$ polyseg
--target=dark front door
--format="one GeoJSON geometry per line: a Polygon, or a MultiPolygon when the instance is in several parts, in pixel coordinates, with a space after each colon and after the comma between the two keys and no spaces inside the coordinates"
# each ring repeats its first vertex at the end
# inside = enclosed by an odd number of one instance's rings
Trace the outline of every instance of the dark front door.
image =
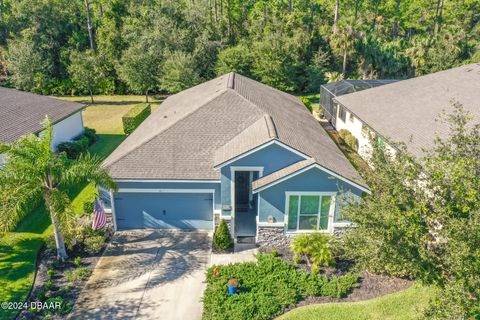
{"type": "Polygon", "coordinates": [[[258,172],[242,171],[235,171],[235,224],[235,237],[251,237],[256,235],[256,233],[257,195],[252,195],[252,186],[251,188],[252,181],[258,177],[258,172]]]}

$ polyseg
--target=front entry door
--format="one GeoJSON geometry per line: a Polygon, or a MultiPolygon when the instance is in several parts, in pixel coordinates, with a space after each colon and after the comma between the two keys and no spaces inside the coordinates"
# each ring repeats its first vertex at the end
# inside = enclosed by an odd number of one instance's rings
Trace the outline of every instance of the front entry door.
{"type": "Polygon", "coordinates": [[[237,240],[241,237],[256,237],[256,227],[257,201],[258,195],[252,195],[252,182],[258,178],[258,172],[250,171],[235,171],[235,175],[234,179],[235,183],[234,187],[235,201],[234,209],[235,211],[234,217],[235,221],[234,222],[235,236],[237,240]]]}

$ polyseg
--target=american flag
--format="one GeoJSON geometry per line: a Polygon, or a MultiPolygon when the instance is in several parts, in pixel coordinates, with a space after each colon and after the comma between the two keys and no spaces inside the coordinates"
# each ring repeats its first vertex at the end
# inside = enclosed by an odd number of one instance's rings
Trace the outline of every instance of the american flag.
{"type": "Polygon", "coordinates": [[[92,225],[92,229],[97,230],[102,228],[106,225],[107,221],[107,217],[104,208],[103,204],[100,199],[96,199],[94,207],[94,215],[92,225]]]}

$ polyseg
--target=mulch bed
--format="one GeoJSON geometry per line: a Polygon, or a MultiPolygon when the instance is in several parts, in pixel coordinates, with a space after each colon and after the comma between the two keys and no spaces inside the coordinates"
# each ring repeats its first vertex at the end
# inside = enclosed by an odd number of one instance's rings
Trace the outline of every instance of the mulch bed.
{"type": "MultiPolygon", "coordinates": [[[[408,288],[415,282],[411,280],[364,272],[359,274],[362,276],[358,287],[353,289],[345,298],[334,298],[321,296],[315,297],[308,297],[295,305],[284,311],[286,312],[297,307],[312,304],[335,302],[351,302],[367,300],[403,290],[408,288]]],[[[322,268],[322,273],[329,277],[335,275],[339,276],[353,270],[354,265],[351,261],[337,260],[335,268],[322,268]]],[[[293,254],[288,248],[275,248],[280,255],[281,258],[290,263],[295,264],[293,260],[293,254]]],[[[308,272],[311,270],[305,263],[297,264],[297,267],[308,272]]],[[[260,252],[270,253],[273,248],[261,247],[260,252]]]]}
{"type": "MultiPolygon", "coordinates": [[[[37,270],[34,283],[28,299],[27,300],[28,306],[32,302],[38,302],[39,293],[45,288],[45,284],[50,280],[53,284],[52,288],[46,291],[46,298],[56,297],[60,295],[64,300],[65,303],[70,303],[74,305],[93,270],[107,246],[108,240],[98,254],[87,254],[83,252],[69,252],[69,259],[64,262],[57,260],[55,249],[51,249],[44,246],[39,253],[39,259],[37,262],[37,270]],[[65,277],[65,272],[79,267],[87,267],[90,272],[83,280],[72,283],[65,277]],[[81,263],[78,267],[73,261],[75,257],[81,257],[81,263]],[[49,269],[53,269],[55,272],[53,277],[49,279],[47,273],[49,269]]],[[[16,319],[45,319],[44,312],[34,312],[31,310],[27,309],[21,311],[16,319]]],[[[67,315],[54,314],[48,319],[65,319],[67,315]]]]}

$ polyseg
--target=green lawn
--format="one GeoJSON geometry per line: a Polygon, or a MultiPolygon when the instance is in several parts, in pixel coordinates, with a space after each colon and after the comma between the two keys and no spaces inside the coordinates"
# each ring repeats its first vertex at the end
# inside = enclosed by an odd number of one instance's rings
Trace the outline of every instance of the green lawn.
{"type": "Polygon", "coordinates": [[[374,299],[359,302],[343,303],[332,303],[309,305],[295,309],[278,318],[280,320],[301,320],[305,319],[314,320],[342,320],[346,319],[353,320],[390,320],[388,319],[403,320],[418,319],[427,303],[434,293],[433,287],[424,287],[416,285],[405,290],[374,299]]]}
{"type": "MultiPolygon", "coordinates": [[[[7,301],[16,302],[25,300],[33,282],[34,276],[37,252],[42,246],[45,240],[52,232],[49,215],[45,207],[41,205],[25,217],[14,232],[4,234],[0,239],[0,302],[7,301]]],[[[116,96],[112,97],[100,96],[94,98],[100,103],[88,107],[84,112],[84,122],[85,126],[96,129],[101,139],[90,148],[90,152],[104,159],[125,139],[121,123],[121,116],[136,104],[142,102],[142,97],[136,96],[116,96]]],[[[84,201],[95,198],[96,189],[93,184],[85,184],[72,189],[69,193],[74,211],[78,213],[82,213],[84,201]]],[[[17,312],[0,309],[0,319],[8,319],[13,317],[17,312]]],[[[89,102],[85,97],[76,97],[65,99],[89,102]]]]}

